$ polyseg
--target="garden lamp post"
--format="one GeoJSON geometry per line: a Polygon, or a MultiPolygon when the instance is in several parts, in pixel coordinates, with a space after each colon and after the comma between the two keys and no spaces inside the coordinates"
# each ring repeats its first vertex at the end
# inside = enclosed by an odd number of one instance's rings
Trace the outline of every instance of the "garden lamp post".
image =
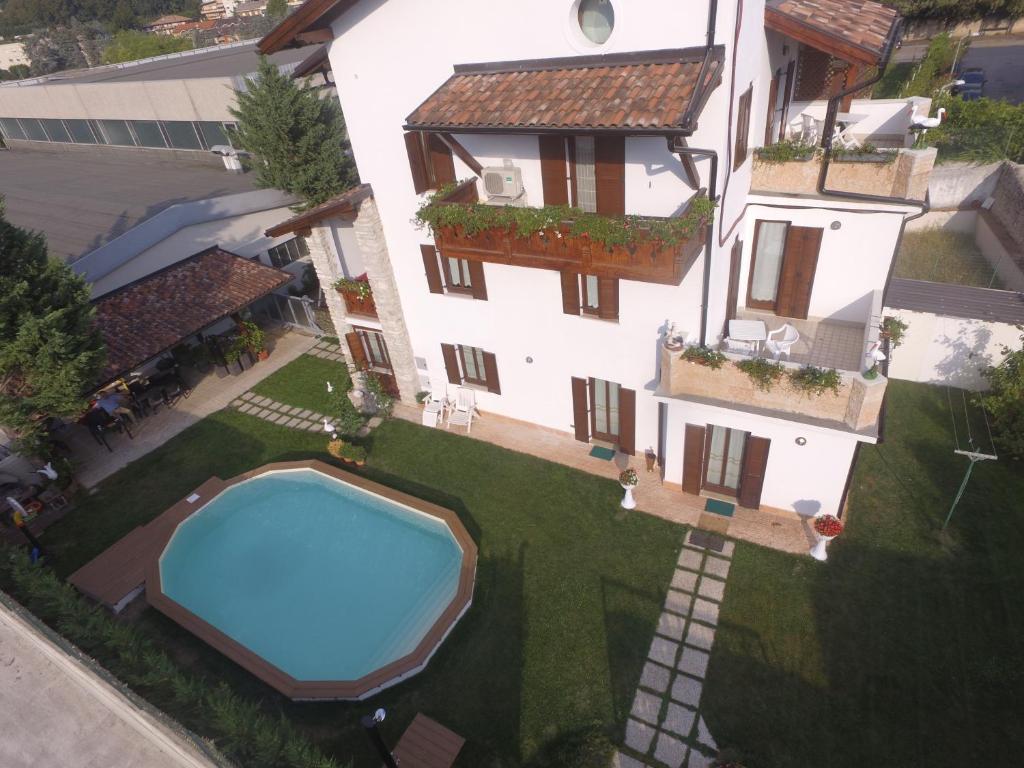
{"type": "Polygon", "coordinates": [[[360,722],[384,763],[385,768],[398,768],[398,764],[391,752],[386,745],[381,735],[377,726],[381,722],[385,719],[386,712],[383,708],[379,708],[371,715],[366,715],[362,717],[360,722]]]}

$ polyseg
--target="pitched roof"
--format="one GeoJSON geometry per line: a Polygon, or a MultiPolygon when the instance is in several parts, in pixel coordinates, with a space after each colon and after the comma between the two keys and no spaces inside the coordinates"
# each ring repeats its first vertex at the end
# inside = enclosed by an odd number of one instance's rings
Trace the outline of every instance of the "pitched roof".
{"type": "Polygon", "coordinates": [[[174,24],[182,23],[192,21],[188,18],[180,15],[164,15],[146,25],[146,27],[154,27],[159,25],[174,24]]]}
{"type": "Polygon", "coordinates": [[[690,131],[707,95],[720,82],[723,48],[717,47],[702,80],[704,48],[697,48],[490,64],[456,66],[455,73],[407,118],[407,129],[470,131],[482,129],[512,130],[551,129],[611,129],[641,132],[690,131]]]}
{"type": "Polygon", "coordinates": [[[844,60],[871,65],[878,64],[883,57],[889,40],[901,18],[894,9],[873,0],[768,0],[765,9],[765,26],[844,60]]]}
{"type": "Polygon", "coordinates": [[[215,322],[238,311],[291,281],[292,275],[214,246],[95,300],[96,321],[107,345],[108,362],[100,383],[106,383],[164,352],[215,322]]]}
{"type": "Polygon", "coordinates": [[[285,234],[303,231],[326,219],[344,217],[353,218],[361,202],[374,194],[369,184],[361,184],[334,197],[285,221],[266,230],[265,235],[269,237],[278,237],[285,234]]]}

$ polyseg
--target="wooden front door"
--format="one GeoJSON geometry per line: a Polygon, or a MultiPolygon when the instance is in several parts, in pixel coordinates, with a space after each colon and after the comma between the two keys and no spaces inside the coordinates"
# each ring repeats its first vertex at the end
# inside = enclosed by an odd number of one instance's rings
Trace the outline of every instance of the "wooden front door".
{"type": "Polygon", "coordinates": [[[748,285],[747,306],[754,309],[769,310],[781,316],[803,319],[807,319],[823,229],[793,226],[787,221],[756,221],[748,285]]]}
{"type": "Polygon", "coordinates": [[[743,466],[743,459],[748,433],[740,430],[712,425],[708,425],[705,432],[705,440],[702,488],[725,495],[738,496],[743,466]]]}
{"type": "Polygon", "coordinates": [[[591,432],[592,438],[612,443],[617,443],[619,438],[619,399],[620,387],[617,383],[591,378],[588,382],[591,406],[590,411],[591,432]]]}

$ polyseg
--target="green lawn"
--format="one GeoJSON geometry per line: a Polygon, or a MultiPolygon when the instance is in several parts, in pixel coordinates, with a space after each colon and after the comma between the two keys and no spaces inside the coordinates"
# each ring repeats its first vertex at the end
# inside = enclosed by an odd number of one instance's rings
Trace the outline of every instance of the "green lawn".
{"type": "MultiPolygon", "coordinates": [[[[393,420],[372,433],[366,476],[455,510],[481,547],[474,603],[423,673],[364,704],[296,704],[285,700],[150,608],[137,620],[150,637],[191,671],[213,680],[226,680],[237,692],[289,717],[325,750],[341,758],[355,757],[357,766],[376,766],[357,718],[375,706],[387,706],[386,736],[394,741],[418,711],[430,715],[468,738],[459,766],[519,766],[558,738],[597,723],[618,739],[621,733],[685,529],[639,513],[618,517],[621,490],[616,483],[441,431],[393,420]]],[[[211,475],[228,477],[269,461],[315,457],[326,460],[323,436],[285,429],[233,411],[222,411],[199,423],[108,480],[72,514],[44,534],[61,573],[66,575],[137,525],[153,517],[211,475]]],[[[314,406],[295,397],[319,378],[321,361],[302,358],[277,377],[290,383],[287,402],[314,406]]],[[[187,712],[176,711],[158,692],[146,695],[201,734],[205,725],[187,712]]]]}
{"type": "Polygon", "coordinates": [[[319,413],[331,414],[338,410],[332,400],[349,388],[351,382],[347,369],[344,364],[315,357],[311,355],[302,355],[296,360],[272,374],[255,386],[252,391],[259,395],[319,413]],[[329,380],[335,389],[333,396],[327,392],[326,384],[329,380]]]}
{"type": "Polygon", "coordinates": [[[853,485],[848,529],[831,546],[827,565],[742,544],[737,547],[708,678],[709,725],[720,743],[736,746],[752,766],[946,766],[1019,764],[1024,747],[1024,557],[1024,473],[1019,463],[1004,460],[979,464],[947,535],[938,533],[968,461],[952,454],[953,440],[945,389],[901,382],[890,382],[884,444],[862,448],[853,485]]]}
{"type": "Polygon", "coordinates": [[[894,270],[894,277],[989,288],[1003,288],[1002,284],[991,266],[976,246],[972,235],[946,231],[935,228],[904,233],[894,270]]]}
{"type": "Polygon", "coordinates": [[[893,62],[888,65],[882,78],[874,87],[870,98],[877,99],[893,99],[902,97],[902,91],[911,79],[916,65],[910,62],[893,62]]]}

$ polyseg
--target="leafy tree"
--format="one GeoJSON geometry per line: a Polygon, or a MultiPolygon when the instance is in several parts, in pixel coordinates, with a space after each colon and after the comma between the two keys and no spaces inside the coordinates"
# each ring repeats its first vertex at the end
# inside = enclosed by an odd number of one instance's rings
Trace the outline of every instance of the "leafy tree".
{"type": "Polygon", "coordinates": [[[903,15],[910,18],[933,18],[953,22],[976,19],[989,15],[1001,15],[1016,17],[1024,15],[1024,0],[883,0],[886,4],[896,8],[903,15]]]}
{"type": "Polygon", "coordinates": [[[103,61],[108,64],[132,61],[158,55],[193,49],[192,41],[167,35],[156,35],[130,30],[121,30],[115,34],[111,43],[103,52],[103,61]]]}
{"type": "Polygon", "coordinates": [[[14,64],[5,70],[0,68],[0,81],[7,80],[15,80],[27,78],[30,74],[30,69],[28,65],[22,64],[14,64]]]}
{"type": "Polygon", "coordinates": [[[979,396],[981,402],[992,417],[993,438],[999,450],[1017,458],[1024,458],[1024,335],[1021,335],[1021,349],[1014,350],[1008,347],[1003,347],[1004,359],[996,366],[991,366],[983,372],[991,387],[990,391],[979,396]]]}
{"type": "Polygon", "coordinates": [[[275,19],[281,19],[288,15],[288,8],[286,0],[269,0],[266,7],[265,12],[265,16],[275,19]]]}
{"type": "Polygon", "coordinates": [[[46,437],[42,421],[49,416],[77,418],[87,406],[85,396],[105,364],[105,350],[102,339],[93,322],[94,314],[87,285],[64,262],[49,259],[44,238],[39,233],[31,233],[8,222],[0,204],[0,424],[10,432],[31,452],[45,451],[46,437]]]}
{"type": "Polygon", "coordinates": [[[284,190],[302,199],[304,208],[316,205],[346,189],[356,178],[354,166],[347,154],[347,140],[340,108],[333,97],[323,97],[305,81],[300,83],[280,72],[276,66],[264,57],[255,76],[246,80],[246,89],[236,93],[238,106],[230,110],[239,123],[232,135],[233,142],[254,156],[247,161],[255,171],[257,186],[284,190]]]}

